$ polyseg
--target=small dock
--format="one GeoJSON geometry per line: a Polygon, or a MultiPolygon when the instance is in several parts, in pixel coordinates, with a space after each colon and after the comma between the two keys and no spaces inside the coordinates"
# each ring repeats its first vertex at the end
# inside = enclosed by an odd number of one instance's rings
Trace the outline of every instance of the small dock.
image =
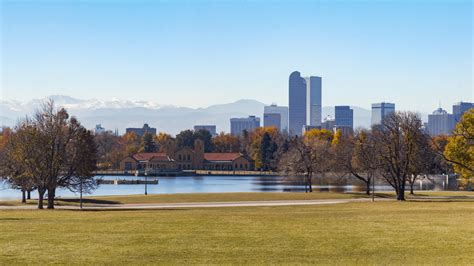
{"type": "Polygon", "coordinates": [[[156,185],[159,183],[158,179],[143,180],[139,179],[132,179],[134,180],[126,179],[108,179],[104,180],[102,179],[98,181],[99,184],[118,185],[138,185],[145,184],[156,185]]]}

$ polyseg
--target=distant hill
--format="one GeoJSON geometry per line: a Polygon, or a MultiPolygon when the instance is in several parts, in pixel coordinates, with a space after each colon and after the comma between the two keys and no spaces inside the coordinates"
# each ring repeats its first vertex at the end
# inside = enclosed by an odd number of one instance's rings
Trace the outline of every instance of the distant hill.
{"type": "MultiPolygon", "coordinates": [[[[218,131],[224,131],[229,132],[230,128],[229,118],[234,117],[245,117],[249,115],[255,115],[262,118],[265,104],[255,100],[245,99],[230,103],[213,105],[203,108],[191,108],[166,105],[148,101],[110,100],[105,101],[95,99],[83,100],[61,95],[55,95],[40,99],[36,99],[26,102],[0,100],[0,124],[6,126],[13,126],[18,119],[30,114],[49,98],[54,99],[57,105],[65,107],[70,113],[78,118],[85,127],[93,129],[97,123],[109,130],[119,129],[120,134],[124,132],[126,127],[141,127],[145,122],[159,131],[175,134],[184,129],[192,129],[195,124],[215,124],[218,131]]],[[[355,127],[368,127],[370,123],[370,110],[354,106],[354,121],[355,127]]],[[[323,118],[329,115],[334,116],[334,107],[323,107],[323,118]]]]}

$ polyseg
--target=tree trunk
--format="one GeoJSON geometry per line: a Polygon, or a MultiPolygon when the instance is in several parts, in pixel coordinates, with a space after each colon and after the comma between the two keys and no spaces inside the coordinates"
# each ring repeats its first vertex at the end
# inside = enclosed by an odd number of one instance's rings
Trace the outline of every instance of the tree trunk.
{"type": "Polygon", "coordinates": [[[405,197],[404,192],[405,194],[405,188],[402,186],[400,186],[398,190],[397,199],[399,201],[405,201],[405,197]]]}
{"type": "Polygon", "coordinates": [[[31,190],[27,190],[27,199],[30,200],[31,198],[31,190]]]}
{"type": "Polygon", "coordinates": [[[410,194],[413,195],[414,193],[414,188],[413,190],[414,186],[414,183],[416,182],[410,182],[410,194]]]}
{"type": "Polygon", "coordinates": [[[22,203],[26,203],[26,191],[22,189],[21,191],[22,193],[22,203]]]}
{"type": "Polygon", "coordinates": [[[54,204],[55,192],[55,188],[53,189],[48,189],[48,204],[47,208],[50,209],[54,209],[54,204]]]}
{"type": "Polygon", "coordinates": [[[305,193],[308,193],[308,182],[307,179],[308,181],[307,175],[308,174],[305,174],[304,179],[305,193]]]}
{"type": "Polygon", "coordinates": [[[370,195],[370,189],[371,191],[370,187],[371,183],[369,178],[368,181],[366,183],[366,194],[369,195],[370,195]]]}
{"type": "Polygon", "coordinates": [[[82,211],[83,207],[83,192],[82,187],[82,183],[81,181],[80,188],[80,208],[82,211]]]}
{"type": "Polygon", "coordinates": [[[43,209],[43,201],[45,190],[41,189],[38,189],[38,209],[43,209]]]}
{"type": "Polygon", "coordinates": [[[309,192],[313,192],[312,187],[312,175],[309,175],[308,180],[309,192]]]}

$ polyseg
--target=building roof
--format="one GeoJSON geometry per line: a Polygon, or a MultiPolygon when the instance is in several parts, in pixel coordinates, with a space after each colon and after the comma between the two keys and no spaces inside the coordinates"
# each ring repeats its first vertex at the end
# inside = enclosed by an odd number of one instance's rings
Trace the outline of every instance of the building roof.
{"type": "Polygon", "coordinates": [[[204,153],[204,159],[208,161],[232,161],[244,155],[241,154],[239,153],[204,153]]]}
{"type": "Polygon", "coordinates": [[[154,157],[161,157],[163,158],[168,157],[166,153],[137,153],[131,156],[138,161],[148,161],[154,157]]]}

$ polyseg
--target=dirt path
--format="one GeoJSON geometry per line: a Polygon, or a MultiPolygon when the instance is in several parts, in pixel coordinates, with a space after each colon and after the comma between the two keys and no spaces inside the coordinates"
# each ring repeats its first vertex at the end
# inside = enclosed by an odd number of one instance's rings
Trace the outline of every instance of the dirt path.
{"type": "MultiPolygon", "coordinates": [[[[157,203],[135,204],[105,205],[98,205],[83,207],[87,210],[112,210],[143,209],[163,209],[186,208],[207,208],[230,207],[255,207],[278,206],[316,205],[339,204],[353,202],[368,202],[372,199],[329,199],[325,200],[286,200],[264,201],[246,201],[224,202],[200,202],[178,203],[157,203]]],[[[0,210],[36,209],[36,205],[24,205],[22,206],[0,206],[0,210]]],[[[78,209],[78,206],[55,206],[56,209],[78,209]]],[[[375,201],[385,201],[388,199],[378,199],[375,201]]]]}

